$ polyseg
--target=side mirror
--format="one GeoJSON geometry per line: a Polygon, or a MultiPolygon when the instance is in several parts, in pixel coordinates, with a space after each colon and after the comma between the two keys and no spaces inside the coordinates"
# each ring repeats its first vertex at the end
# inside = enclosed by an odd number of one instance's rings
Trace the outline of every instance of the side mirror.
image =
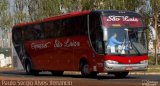
{"type": "Polygon", "coordinates": [[[149,30],[151,35],[151,39],[154,40],[156,40],[156,32],[154,28],[152,26],[148,25],[149,30]]]}
{"type": "Polygon", "coordinates": [[[102,25],[103,35],[103,41],[107,41],[108,39],[108,35],[107,28],[103,26],[102,25]]]}

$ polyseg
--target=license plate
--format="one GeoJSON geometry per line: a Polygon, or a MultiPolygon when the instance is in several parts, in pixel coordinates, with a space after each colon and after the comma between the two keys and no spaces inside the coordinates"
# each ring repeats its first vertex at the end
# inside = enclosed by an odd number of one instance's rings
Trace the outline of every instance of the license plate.
{"type": "Polygon", "coordinates": [[[131,67],[126,67],[125,70],[133,70],[133,68],[131,67]]]}

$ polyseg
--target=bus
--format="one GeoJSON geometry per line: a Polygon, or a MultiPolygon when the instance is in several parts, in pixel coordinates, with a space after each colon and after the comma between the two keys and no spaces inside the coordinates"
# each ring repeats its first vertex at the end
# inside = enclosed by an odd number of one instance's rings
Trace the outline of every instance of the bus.
{"type": "Polygon", "coordinates": [[[148,64],[148,55],[147,36],[146,34],[148,29],[144,23],[141,15],[132,11],[105,10],[97,10],[93,11],[88,11],[72,12],[67,14],[59,15],[47,18],[37,21],[33,22],[29,22],[17,24],[13,27],[12,31],[12,35],[13,45],[18,56],[27,74],[37,75],[40,71],[50,71],[54,75],[62,75],[64,71],[80,71],[83,76],[95,76],[99,73],[106,73],[115,75],[115,77],[119,77],[123,78],[127,76],[130,71],[143,71],[147,70],[148,64]]]}

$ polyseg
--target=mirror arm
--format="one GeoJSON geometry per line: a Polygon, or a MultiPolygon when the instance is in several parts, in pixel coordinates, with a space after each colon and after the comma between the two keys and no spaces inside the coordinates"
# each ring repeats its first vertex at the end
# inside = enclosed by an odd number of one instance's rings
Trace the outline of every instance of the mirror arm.
{"type": "Polygon", "coordinates": [[[156,40],[156,32],[154,28],[152,26],[148,25],[149,31],[150,31],[152,40],[156,40]]]}

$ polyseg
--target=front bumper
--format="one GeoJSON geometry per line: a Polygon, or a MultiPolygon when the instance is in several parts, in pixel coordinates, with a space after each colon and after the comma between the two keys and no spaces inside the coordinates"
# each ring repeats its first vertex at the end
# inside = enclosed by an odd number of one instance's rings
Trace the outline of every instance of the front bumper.
{"type": "Polygon", "coordinates": [[[143,71],[147,70],[148,67],[148,63],[142,64],[113,64],[107,63],[105,60],[104,65],[104,71],[109,72],[117,72],[130,71],[143,71]]]}

